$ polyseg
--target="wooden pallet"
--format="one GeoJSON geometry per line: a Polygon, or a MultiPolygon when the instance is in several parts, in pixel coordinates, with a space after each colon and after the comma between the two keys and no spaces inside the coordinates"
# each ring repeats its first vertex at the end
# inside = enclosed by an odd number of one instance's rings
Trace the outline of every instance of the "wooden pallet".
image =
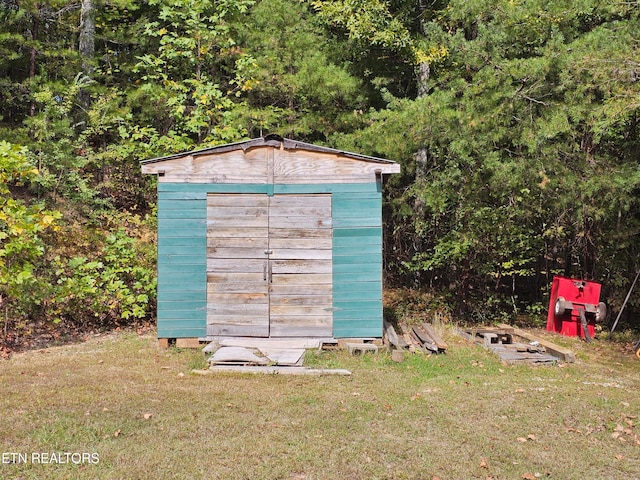
{"type": "Polygon", "coordinates": [[[561,359],[548,350],[539,340],[533,340],[528,343],[514,341],[514,337],[516,333],[515,329],[506,325],[496,328],[475,328],[458,331],[462,336],[475,343],[482,346],[498,356],[507,364],[555,364],[561,359]]]}
{"type": "Polygon", "coordinates": [[[529,341],[537,342],[545,348],[551,354],[568,363],[573,363],[576,359],[575,354],[570,350],[555,344],[547,340],[542,339],[533,335],[528,332],[508,326],[501,323],[500,328],[510,328],[513,332],[513,334],[529,341]]]}

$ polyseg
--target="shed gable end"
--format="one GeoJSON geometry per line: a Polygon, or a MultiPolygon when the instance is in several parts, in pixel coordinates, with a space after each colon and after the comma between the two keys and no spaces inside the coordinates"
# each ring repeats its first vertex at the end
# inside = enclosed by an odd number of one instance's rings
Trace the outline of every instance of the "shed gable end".
{"type": "Polygon", "coordinates": [[[284,144],[279,148],[267,144],[246,149],[218,150],[213,149],[143,162],[141,171],[146,174],[156,174],[161,182],[212,183],[292,184],[343,183],[363,183],[375,181],[377,175],[399,172],[400,167],[397,163],[366,157],[360,157],[329,150],[307,150],[299,148],[284,148],[284,144]]]}

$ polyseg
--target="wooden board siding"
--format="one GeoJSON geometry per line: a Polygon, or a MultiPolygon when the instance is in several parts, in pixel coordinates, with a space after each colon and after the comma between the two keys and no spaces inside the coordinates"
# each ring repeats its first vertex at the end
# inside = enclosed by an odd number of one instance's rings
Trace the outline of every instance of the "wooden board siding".
{"type": "Polygon", "coordinates": [[[267,276],[267,261],[264,254],[268,247],[269,215],[269,196],[262,194],[208,194],[207,202],[207,335],[269,336],[269,302],[267,276]]]}
{"type": "Polygon", "coordinates": [[[295,149],[280,149],[269,146],[245,150],[239,149],[219,154],[214,151],[196,153],[177,158],[170,158],[157,162],[149,162],[142,165],[143,173],[159,174],[159,183],[169,182],[175,183],[248,184],[267,184],[271,185],[286,184],[312,184],[369,183],[374,182],[378,173],[395,173],[399,171],[399,165],[391,162],[378,162],[362,160],[356,160],[333,153],[295,149]]]}
{"type": "Polygon", "coordinates": [[[376,170],[380,170],[381,166],[375,163],[359,162],[333,154],[318,152],[303,152],[296,150],[275,150],[274,155],[274,184],[307,184],[330,183],[367,183],[375,179],[376,170]]]}
{"type": "Polygon", "coordinates": [[[169,182],[174,183],[216,183],[237,184],[252,183],[266,184],[268,179],[266,156],[269,149],[253,149],[247,152],[240,150],[226,153],[223,158],[216,155],[201,155],[197,156],[189,155],[179,158],[169,159],[157,164],[143,165],[143,173],[156,173],[161,170],[163,176],[159,177],[159,183],[169,182]]]}
{"type": "Polygon", "coordinates": [[[275,337],[331,337],[333,330],[333,308],[331,279],[332,267],[332,199],[330,194],[280,194],[270,197],[269,254],[272,276],[270,286],[270,336],[275,337]]]}
{"type": "MultiPolygon", "coordinates": [[[[333,312],[332,331],[326,336],[338,338],[380,337],[382,333],[382,259],[381,192],[379,183],[295,184],[220,184],[163,182],[158,184],[158,337],[163,338],[207,337],[207,248],[252,248],[260,241],[239,236],[233,240],[231,229],[223,242],[207,237],[206,201],[208,193],[281,194],[300,195],[322,193],[332,194],[331,221],[331,237],[324,236],[315,229],[300,229],[295,244],[288,244],[287,238],[274,238],[273,250],[279,249],[277,262],[294,261],[290,263],[274,263],[272,295],[290,299],[276,309],[277,314],[286,316],[297,309],[297,314],[304,313],[306,326],[276,327],[273,332],[287,336],[301,334],[316,325],[318,332],[326,332],[326,311],[314,307],[318,303],[323,304],[330,294],[333,312]],[[321,271],[309,274],[304,261],[300,262],[298,249],[307,250],[314,249],[314,261],[321,260],[327,262],[321,271]],[[285,266],[296,269],[298,275],[280,269],[285,266]],[[307,297],[313,291],[316,298],[307,297]]],[[[219,284],[217,294],[224,295],[238,288],[213,279],[219,284]]],[[[241,282],[253,283],[257,276],[237,277],[241,282]]],[[[253,273],[262,278],[262,271],[253,273]]],[[[287,225],[283,218],[281,226],[287,225]]]]}
{"type": "Polygon", "coordinates": [[[310,194],[306,195],[210,194],[207,199],[207,273],[208,294],[207,335],[250,336],[318,336],[329,337],[332,333],[332,320],[331,273],[332,269],[331,240],[332,219],[331,212],[331,196],[326,194],[310,194]]]}
{"type": "Polygon", "coordinates": [[[228,185],[221,186],[202,184],[176,183],[158,183],[158,319],[157,326],[159,338],[194,338],[206,336],[207,294],[206,256],[207,242],[206,207],[207,193],[215,190],[266,194],[267,188],[263,185],[228,185]]]}

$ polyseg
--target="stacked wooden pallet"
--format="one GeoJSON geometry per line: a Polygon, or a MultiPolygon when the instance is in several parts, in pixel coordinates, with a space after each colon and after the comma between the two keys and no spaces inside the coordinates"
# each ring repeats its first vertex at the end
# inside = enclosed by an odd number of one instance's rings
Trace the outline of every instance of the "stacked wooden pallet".
{"type": "Polygon", "coordinates": [[[397,333],[391,324],[385,322],[385,336],[389,344],[399,350],[410,349],[412,348],[424,351],[428,353],[444,353],[448,347],[446,343],[436,331],[430,323],[424,323],[410,327],[403,327],[403,335],[397,333]]]}
{"type": "Polygon", "coordinates": [[[499,327],[477,328],[458,330],[461,335],[471,341],[482,346],[500,357],[505,363],[512,364],[554,364],[561,360],[567,361],[565,356],[562,359],[559,353],[560,347],[553,348],[549,351],[545,344],[550,347],[552,344],[536,339],[525,339],[528,343],[514,341],[514,337],[518,339],[515,328],[505,325],[499,327]]]}

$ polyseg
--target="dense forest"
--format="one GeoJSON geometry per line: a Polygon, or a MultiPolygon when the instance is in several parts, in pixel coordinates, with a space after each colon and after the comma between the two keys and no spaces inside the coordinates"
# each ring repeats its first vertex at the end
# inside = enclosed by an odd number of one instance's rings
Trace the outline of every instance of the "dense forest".
{"type": "MultiPolygon", "coordinates": [[[[149,0],[0,0],[0,321],[2,342],[9,345],[38,328],[113,326],[153,320],[155,305],[155,184],[140,173],[140,160],[275,133],[286,137],[395,160],[402,164],[402,172],[385,183],[385,284],[418,299],[423,310],[443,309],[466,321],[508,320],[527,313],[532,322],[545,316],[552,276],[558,274],[600,281],[610,312],[618,312],[640,265],[640,1],[632,0],[149,0]]],[[[640,300],[635,293],[627,306],[621,323],[633,327],[640,300]]]]}

